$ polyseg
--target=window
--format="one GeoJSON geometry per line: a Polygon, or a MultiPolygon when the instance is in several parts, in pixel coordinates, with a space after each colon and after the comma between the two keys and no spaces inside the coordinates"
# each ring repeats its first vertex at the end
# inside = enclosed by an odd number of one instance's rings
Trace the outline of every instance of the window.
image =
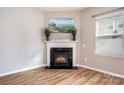
{"type": "Polygon", "coordinates": [[[124,13],[122,10],[121,12],[117,12],[115,13],[102,16],[97,17],[95,18],[96,22],[96,37],[95,35],[96,42],[95,46],[96,52],[96,54],[101,54],[107,56],[105,55],[113,56],[124,57],[123,53],[124,55],[124,13]]]}

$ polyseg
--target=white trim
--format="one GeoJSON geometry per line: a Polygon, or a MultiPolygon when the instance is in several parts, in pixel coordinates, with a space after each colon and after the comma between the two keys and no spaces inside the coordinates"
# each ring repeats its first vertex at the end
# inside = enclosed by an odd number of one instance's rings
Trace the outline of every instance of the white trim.
{"type": "Polygon", "coordinates": [[[124,78],[124,75],[118,74],[111,72],[103,70],[102,70],[95,68],[87,66],[77,64],[77,66],[78,66],[89,69],[100,72],[106,74],[107,74],[117,77],[124,78]]]}
{"type": "Polygon", "coordinates": [[[47,66],[44,64],[40,65],[34,66],[33,67],[29,67],[22,69],[14,71],[7,72],[3,73],[0,73],[0,77],[8,75],[17,73],[26,71],[34,69],[39,68],[43,66],[47,66]]]}

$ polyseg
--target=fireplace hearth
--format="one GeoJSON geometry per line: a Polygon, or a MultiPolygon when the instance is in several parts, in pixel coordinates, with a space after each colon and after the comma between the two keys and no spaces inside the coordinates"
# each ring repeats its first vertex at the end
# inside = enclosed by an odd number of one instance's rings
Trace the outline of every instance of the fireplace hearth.
{"type": "Polygon", "coordinates": [[[51,48],[50,51],[50,68],[55,69],[53,68],[57,69],[58,67],[58,69],[65,68],[63,69],[67,68],[65,69],[71,69],[73,65],[73,57],[72,59],[73,55],[72,57],[73,53],[72,55],[73,51],[72,48],[51,48]]]}

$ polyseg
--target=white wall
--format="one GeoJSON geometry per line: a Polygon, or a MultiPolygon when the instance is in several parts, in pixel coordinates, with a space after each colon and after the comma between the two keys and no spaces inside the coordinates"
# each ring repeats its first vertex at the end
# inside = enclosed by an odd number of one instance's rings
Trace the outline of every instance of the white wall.
{"type": "Polygon", "coordinates": [[[95,55],[94,52],[95,54],[95,21],[93,17],[91,16],[101,13],[115,9],[116,8],[101,8],[97,7],[99,8],[88,8],[82,11],[81,14],[81,63],[79,64],[84,65],[90,67],[91,67],[107,71],[112,72],[118,74],[124,75],[124,59],[122,58],[108,57],[95,55]],[[86,63],[84,60],[85,57],[89,58],[88,59],[88,60],[86,63]],[[83,44],[86,44],[86,48],[83,48],[83,44]]]}
{"type": "Polygon", "coordinates": [[[43,28],[43,13],[39,10],[32,8],[0,8],[0,74],[4,73],[18,70],[28,68],[35,66],[41,65],[43,62],[43,54],[41,38],[41,31],[43,28]]]}

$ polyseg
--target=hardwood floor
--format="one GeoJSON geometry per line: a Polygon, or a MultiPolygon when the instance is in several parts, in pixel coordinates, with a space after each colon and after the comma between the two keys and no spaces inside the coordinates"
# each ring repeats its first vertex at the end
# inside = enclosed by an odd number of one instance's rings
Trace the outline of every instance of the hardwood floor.
{"type": "Polygon", "coordinates": [[[123,85],[124,83],[124,79],[116,77],[107,77],[109,76],[102,74],[104,73],[101,73],[91,70],[79,67],[77,68],[79,69],[48,69],[40,68],[33,70],[23,72],[15,74],[2,77],[0,77],[0,85],[45,85],[43,84],[48,85],[123,85]]]}

